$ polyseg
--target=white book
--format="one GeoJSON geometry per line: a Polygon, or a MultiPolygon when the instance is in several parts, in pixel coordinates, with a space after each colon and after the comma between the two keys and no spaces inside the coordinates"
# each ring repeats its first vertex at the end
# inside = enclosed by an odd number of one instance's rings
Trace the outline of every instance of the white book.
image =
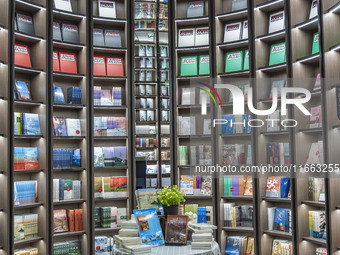
{"type": "Polygon", "coordinates": [[[202,46],[209,45],[209,28],[207,27],[204,27],[200,28],[196,28],[195,39],[195,46],[202,46]]]}
{"type": "Polygon", "coordinates": [[[241,33],[241,29],[242,27],[241,22],[235,22],[237,23],[226,24],[225,26],[224,39],[224,43],[229,42],[236,41],[240,40],[241,33]]]}
{"type": "Polygon", "coordinates": [[[248,20],[245,20],[243,23],[242,36],[242,40],[248,39],[248,20]]]}
{"type": "Polygon", "coordinates": [[[196,17],[200,17],[204,16],[204,1],[190,1],[188,2],[187,13],[187,17],[189,18],[196,17]]]}
{"type": "Polygon", "coordinates": [[[311,19],[318,16],[318,4],[317,0],[313,0],[311,6],[310,12],[309,19],[311,19]]]}
{"type": "MultiPolygon", "coordinates": [[[[234,124],[234,129],[235,133],[243,133],[243,125],[241,124],[236,124],[235,126],[234,124]]],[[[243,117],[243,115],[234,115],[235,117],[235,123],[242,123],[243,117]]]]}
{"type": "Polygon", "coordinates": [[[195,88],[182,88],[182,105],[194,105],[195,103],[195,90],[196,92],[195,88]]]}
{"type": "Polygon", "coordinates": [[[126,208],[118,208],[117,211],[117,221],[118,227],[120,227],[122,223],[123,222],[127,220],[127,212],[126,208]]]}
{"type": "Polygon", "coordinates": [[[151,85],[146,85],[145,88],[146,95],[152,95],[153,93],[153,86],[151,85]]]}
{"type": "Polygon", "coordinates": [[[320,163],[320,148],[319,143],[312,143],[306,163],[307,164],[316,164],[320,163]]]}
{"type": "Polygon", "coordinates": [[[68,136],[81,136],[81,130],[80,119],[66,119],[66,124],[67,132],[68,136]]]}
{"type": "Polygon", "coordinates": [[[269,22],[269,33],[271,33],[284,29],[285,27],[284,11],[279,11],[281,12],[277,12],[270,15],[269,22]]]}
{"type": "Polygon", "coordinates": [[[195,30],[194,28],[190,28],[188,29],[179,29],[178,34],[178,47],[187,47],[194,46],[195,44],[195,30]]]}
{"type": "Polygon", "coordinates": [[[114,1],[100,0],[98,2],[98,7],[99,15],[100,17],[111,18],[116,18],[116,8],[115,3],[114,1]]]}
{"type": "Polygon", "coordinates": [[[320,164],[323,164],[324,163],[324,159],[323,146],[323,141],[318,141],[319,155],[319,160],[320,164]]]}
{"type": "Polygon", "coordinates": [[[274,222],[275,213],[276,207],[271,207],[267,209],[268,215],[268,230],[273,230],[274,222]]]}
{"type": "Polygon", "coordinates": [[[268,115],[267,128],[267,132],[271,132],[280,131],[280,110],[276,110],[275,112],[269,115],[268,115]]]}
{"type": "Polygon", "coordinates": [[[232,11],[235,11],[245,9],[247,8],[247,0],[232,0],[232,11]]]}
{"type": "Polygon", "coordinates": [[[71,12],[72,12],[71,0],[54,0],[54,5],[55,9],[71,12]]]}
{"type": "Polygon", "coordinates": [[[204,124],[203,135],[210,135],[211,133],[211,119],[204,119],[204,124]]]}

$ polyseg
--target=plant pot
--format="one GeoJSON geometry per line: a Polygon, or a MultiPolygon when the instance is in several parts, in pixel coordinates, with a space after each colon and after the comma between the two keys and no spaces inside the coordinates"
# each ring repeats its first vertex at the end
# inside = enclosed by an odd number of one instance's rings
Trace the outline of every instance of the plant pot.
{"type": "Polygon", "coordinates": [[[164,210],[164,212],[165,216],[172,215],[178,215],[178,205],[173,205],[169,206],[163,206],[164,210]]]}

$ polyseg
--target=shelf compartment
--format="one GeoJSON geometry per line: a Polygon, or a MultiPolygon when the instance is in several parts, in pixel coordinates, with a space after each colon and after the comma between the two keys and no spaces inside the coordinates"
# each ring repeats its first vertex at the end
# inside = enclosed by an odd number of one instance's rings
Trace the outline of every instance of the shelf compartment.
{"type": "Polygon", "coordinates": [[[213,197],[209,195],[187,195],[183,197],[186,199],[202,199],[209,200],[211,199],[212,201],[213,197]]]}
{"type": "Polygon", "coordinates": [[[73,21],[77,22],[81,22],[84,18],[85,20],[85,15],[75,13],[71,12],[65,11],[54,9],[53,12],[53,17],[57,19],[73,21]]]}
{"type": "Polygon", "coordinates": [[[14,102],[14,104],[19,105],[34,107],[36,106],[40,106],[44,103],[40,102],[28,101],[15,99],[14,102]]]}
{"type": "Polygon", "coordinates": [[[26,11],[35,13],[41,10],[45,10],[46,8],[39,4],[33,3],[27,1],[19,0],[15,0],[16,8],[25,10],[26,11]]]}
{"type": "Polygon", "coordinates": [[[128,166],[110,166],[106,167],[94,167],[95,172],[97,169],[97,171],[102,170],[109,170],[107,171],[116,170],[127,170],[128,168],[128,166]]]}
{"type": "Polygon", "coordinates": [[[225,200],[239,200],[252,201],[253,199],[253,197],[251,196],[222,196],[221,198],[225,200]]]}
{"type": "Polygon", "coordinates": [[[303,204],[316,207],[325,207],[325,202],[313,201],[302,201],[301,204],[303,204]]]}
{"type": "Polygon", "coordinates": [[[225,133],[227,134],[220,134],[220,137],[224,138],[237,137],[248,137],[252,135],[251,133],[229,133],[231,134],[225,133]]]}
{"type": "Polygon", "coordinates": [[[181,80],[185,81],[193,79],[197,79],[210,78],[210,75],[199,75],[195,76],[180,76],[176,77],[177,80],[181,80]]]}
{"type": "Polygon", "coordinates": [[[17,66],[16,64],[15,68],[15,72],[18,72],[19,73],[31,75],[45,73],[42,69],[30,68],[21,66],[17,66]]]}
{"type": "Polygon", "coordinates": [[[94,140],[123,140],[129,138],[126,136],[94,136],[94,140]]]}
{"type": "Polygon", "coordinates": [[[93,49],[95,53],[115,53],[124,54],[128,51],[127,50],[126,48],[116,48],[112,47],[98,46],[93,46],[93,49]]]}
{"type": "Polygon", "coordinates": [[[64,238],[71,237],[80,236],[85,234],[85,233],[84,229],[83,231],[66,232],[60,233],[55,233],[54,236],[56,238],[64,238]]]}
{"type": "Polygon", "coordinates": [[[182,26],[199,25],[208,25],[209,21],[209,17],[199,17],[197,18],[190,18],[176,19],[175,22],[177,25],[178,26],[182,26]]]}
{"type": "Polygon", "coordinates": [[[73,168],[54,168],[53,171],[60,172],[64,172],[62,171],[69,172],[67,171],[72,172],[78,172],[83,171],[86,169],[81,167],[80,167],[77,167],[73,168]]]}
{"type": "Polygon", "coordinates": [[[212,138],[212,134],[210,135],[179,135],[177,136],[179,140],[180,139],[201,139],[212,138]]]}
{"type": "Polygon", "coordinates": [[[118,232],[121,228],[119,227],[115,227],[117,228],[95,228],[95,233],[97,234],[111,232],[118,232]]]}
{"type": "Polygon", "coordinates": [[[72,199],[74,200],[69,200],[55,201],[54,200],[53,205],[59,205],[74,204],[80,204],[85,202],[85,199],[72,199]]]}
{"type": "Polygon", "coordinates": [[[85,136],[53,136],[53,139],[56,140],[81,140],[85,139],[85,136]]]}
{"type": "Polygon", "coordinates": [[[292,238],[292,234],[287,232],[280,231],[270,230],[266,230],[265,229],[264,234],[268,234],[268,235],[276,237],[289,238],[289,239],[292,238]]]}
{"type": "Polygon", "coordinates": [[[33,43],[37,43],[41,41],[46,40],[44,38],[39,36],[33,35],[27,33],[16,31],[15,32],[15,40],[21,41],[24,42],[31,44],[33,43]]]}
{"type": "Polygon", "coordinates": [[[317,30],[318,28],[318,17],[316,17],[311,19],[310,19],[304,22],[300,23],[295,26],[295,28],[309,31],[313,30],[317,30]]]}
{"type": "Polygon", "coordinates": [[[273,42],[277,41],[282,40],[285,38],[286,31],[284,29],[282,30],[268,34],[257,37],[256,39],[259,40],[266,42],[266,43],[273,42]]]}
{"type": "Polygon", "coordinates": [[[93,19],[94,24],[105,25],[109,25],[124,26],[127,22],[127,20],[125,19],[121,19],[117,18],[113,19],[111,18],[107,18],[96,16],[94,16],[93,19]]]}
{"type": "Polygon", "coordinates": [[[299,132],[306,133],[318,133],[323,132],[323,129],[321,128],[309,128],[305,129],[300,129],[299,132]]]}
{"type": "Polygon", "coordinates": [[[272,0],[256,6],[255,9],[260,9],[261,11],[268,12],[272,12],[276,10],[284,8],[284,1],[282,0],[272,0]]]}
{"type": "Polygon", "coordinates": [[[260,71],[266,73],[274,73],[282,71],[286,71],[287,65],[286,63],[284,63],[280,64],[271,66],[263,67],[257,70],[258,71],[260,71]]]}
{"type": "Polygon", "coordinates": [[[220,73],[217,75],[221,78],[241,78],[245,77],[243,78],[249,77],[250,73],[249,70],[242,70],[240,71],[235,72],[231,72],[225,73],[226,72],[220,73]]]}
{"type": "Polygon", "coordinates": [[[41,237],[32,237],[34,238],[26,239],[22,240],[14,241],[14,246],[18,246],[31,244],[42,240],[44,239],[41,237]]]}
{"type": "Polygon", "coordinates": [[[85,107],[85,105],[73,104],[53,104],[53,108],[68,109],[84,109],[85,107]]]}
{"type": "Polygon", "coordinates": [[[55,47],[63,49],[71,50],[76,51],[80,51],[84,49],[85,49],[85,45],[83,44],[69,43],[71,42],[58,41],[54,40],[53,43],[53,47],[55,47]]]}
{"type": "Polygon", "coordinates": [[[228,232],[237,232],[252,233],[254,232],[254,228],[252,227],[222,227],[222,230],[228,232]]]}
{"type": "Polygon", "coordinates": [[[274,198],[266,197],[262,197],[262,200],[269,202],[282,203],[291,203],[292,200],[289,198],[274,198]]]}
{"type": "Polygon", "coordinates": [[[44,171],[44,169],[31,169],[27,170],[14,170],[13,173],[16,174],[25,174],[38,173],[44,171]]]}
{"type": "Polygon", "coordinates": [[[108,81],[112,80],[119,81],[124,81],[128,78],[125,76],[116,76],[118,77],[114,76],[93,76],[93,79],[96,81],[108,81]]]}
{"type": "Polygon", "coordinates": [[[198,52],[208,52],[210,48],[209,46],[193,46],[191,47],[180,47],[176,48],[177,53],[182,53],[191,52],[189,53],[198,52]]]}
{"type": "Polygon", "coordinates": [[[14,138],[17,139],[39,139],[44,137],[41,135],[14,135],[14,138]]]}
{"type": "Polygon", "coordinates": [[[125,110],[129,107],[125,106],[97,106],[99,105],[93,107],[95,111],[96,110],[125,110]]]}
{"type": "Polygon", "coordinates": [[[339,14],[340,14],[340,3],[336,3],[336,4],[329,8],[326,12],[330,13],[339,14]]]}
{"type": "Polygon", "coordinates": [[[34,208],[38,207],[43,205],[43,203],[39,202],[35,203],[21,205],[15,206],[14,207],[15,210],[20,210],[34,208]]]}
{"type": "Polygon", "coordinates": [[[241,9],[243,10],[239,10],[231,12],[218,15],[219,16],[215,17],[223,22],[225,22],[235,20],[244,19],[248,17],[248,9],[241,9]]]}
{"type": "Polygon", "coordinates": [[[220,43],[216,46],[223,50],[229,50],[237,48],[241,48],[248,47],[249,40],[247,39],[243,40],[236,41],[224,43],[220,43]]]}
{"type": "Polygon", "coordinates": [[[314,54],[310,56],[304,57],[296,60],[297,63],[307,64],[312,65],[319,64],[320,60],[320,55],[321,54],[318,53],[314,54]]]}
{"type": "Polygon", "coordinates": [[[64,79],[76,80],[80,80],[86,77],[85,75],[81,74],[66,73],[62,72],[53,72],[53,76],[58,77],[60,77],[64,79]]]}
{"type": "Polygon", "coordinates": [[[122,201],[130,199],[127,197],[115,197],[113,198],[95,198],[95,202],[107,202],[118,201],[122,201]]]}
{"type": "Polygon", "coordinates": [[[327,242],[325,239],[318,238],[308,237],[303,237],[303,240],[311,242],[317,245],[326,246],[327,242]]]}
{"type": "Polygon", "coordinates": [[[283,135],[287,135],[290,133],[287,131],[273,131],[271,132],[262,132],[259,134],[266,136],[270,136],[283,135]]]}

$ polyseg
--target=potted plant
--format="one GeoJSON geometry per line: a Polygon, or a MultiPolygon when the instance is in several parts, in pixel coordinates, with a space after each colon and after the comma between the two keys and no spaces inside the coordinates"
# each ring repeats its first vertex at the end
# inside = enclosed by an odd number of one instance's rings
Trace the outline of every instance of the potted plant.
{"type": "Polygon", "coordinates": [[[184,202],[185,202],[184,195],[184,193],[180,191],[179,190],[177,186],[178,185],[171,186],[173,187],[166,186],[157,192],[157,196],[159,201],[163,206],[165,215],[178,215],[178,207],[179,203],[184,202]]]}

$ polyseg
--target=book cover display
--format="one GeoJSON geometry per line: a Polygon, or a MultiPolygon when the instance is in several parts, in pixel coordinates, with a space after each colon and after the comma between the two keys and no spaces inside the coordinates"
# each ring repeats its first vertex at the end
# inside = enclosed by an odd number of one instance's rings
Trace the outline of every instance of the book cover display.
{"type": "Polygon", "coordinates": [[[199,75],[209,75],[210,73],[210,59],[209,55],[202,55],[200,56],[199,57],[199,75]]]}
{"type": "Polygon", "coordinates": [[[314,33],[313,37],[312,50],[312,54],[315,54],[319,52],[319,33],[317,32],[315,33],[314,33]]]}
{"type": "Polygon", "coordinates": [[[234,52],[229,52],[226,54],[225,71],[226,72],[232,72],[241,71],[243,68],[243,51],[236,51],[234,52]]]}
{"type": "Polygon", "coordinates": [[[26,67],[30,68],[32,67],[31,62],[29,50],[28,46],[25,45],[15,44],[14,49],[14,60],[15,58],[14,64],[17,65],[26,67]]]}
{"type": "Polygon", "coordinates": [[[198,57],[196,56],[189,56],[187,57],[181,57],[181,76],[194,76],[198,74],[198,57]]]}
{"type": "Polygon", "coordinates": [[[164,243],[164,239],[162,231],[158,217],[157,212],[155,208],[152,208],[148,209],[134,210],[134,213],[138,227],[139,234],[142,240],[142,244],[152,245],[154,246],[163,245],[164,243]]]}
{"type": "Polygon", "coordinates": [[[77,68],[77,59],[75,54],[73,53],[71,53],[59,52],[59,56],[60,70],[62,72],[68,73],[72,73],[76,74],[78,73],[77,68]]]}
{"type": "Polygon", "coordinates": [[[285,42],[281,43],[280,43],[272,45],[270,50],[269,65],[270,66],[280,64],[286,62],[286,46],[285,42]]]}
{"type": "Polygon", "coordinates": [[[187,18],[201,17],[204,16],[204,1],[190,1],[188,2],[187,13],[187,18]]]}
{"type": "Polygon", "coordinates": [[[168,244],[186,245],[187,241],[188,231],[189,216],[177,215],[168,215],[167,218],[167,222],[165,236],[165,243],[168,244]]]}
{"type": "Polygon", "coordinates": [[[242,24],[241,22],[237,22],[237,23],[226,24],[225,26],[224,39],[224,43],[229,42],[236,41],[241,39],[242,24]]]}
{"type": "Polygon", "coordinates": [[[16,13],[16,18],[18,30],[25,33],[34,35],[35,34],[33,22],[33,18],[30,16],[18,13],[16,13]]]}

